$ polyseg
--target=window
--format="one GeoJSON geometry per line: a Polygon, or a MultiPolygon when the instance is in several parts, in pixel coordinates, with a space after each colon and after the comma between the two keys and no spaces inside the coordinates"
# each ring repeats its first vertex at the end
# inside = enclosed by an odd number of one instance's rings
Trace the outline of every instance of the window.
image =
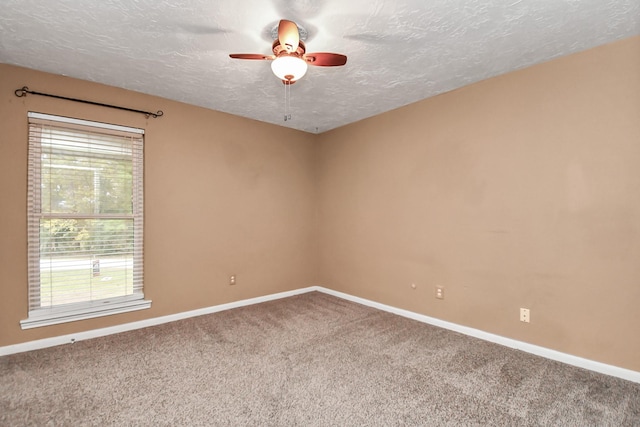
{"type": "Polygon", "coordinates": [[[20,322],[23,329],[148,308],[151,303],[143,297],[143,130],[37,113],[29,113],[28,218],[29,318],[20,322]]]}

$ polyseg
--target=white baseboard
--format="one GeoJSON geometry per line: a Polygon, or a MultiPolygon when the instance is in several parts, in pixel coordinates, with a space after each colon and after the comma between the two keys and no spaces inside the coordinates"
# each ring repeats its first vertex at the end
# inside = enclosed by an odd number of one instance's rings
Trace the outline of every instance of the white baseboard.
{"type": "Polygon", "coordinates": [[[640,383],[640,372],[614,366],[564,353],[543,347],[493,334],[480,330],[456,324],[413,312],[401,309],[358,297],[321,287],[314,287],[319,291],[347,300],[385,311],[425,323],[505,346],[553,360],[600,373],[624,379],[633,382],[640,383]]]}
{"type": "Polygon", "coordinates": [[[253,298],[174,314],[108,327],[55,337],[31,341],[18,344],[0,347],[0,356],[18,353],[66,344],[143,328],[162,324],[184,319],[223,311],[231,309],[288,297],[317,290],[316,287],[311,287],[253,298]]]}
{"type": "Polygon", "coordinates": [[[564,353],[554,350],[493,334],[480,330],[445,321],[344,293],[319,286],[312,286],[290,291],[253,298],[155,318],[72,334],[27,342],[8,346],[0,347],[0,356],[40,349],[143,328],[184,319],[223,311],[236,308],[284,298],[309,292],[316,291],[422,322],[484,340],[592,371],[624,379],[633,382],[640,383],[640,372],[614,366],[564,353]]]}

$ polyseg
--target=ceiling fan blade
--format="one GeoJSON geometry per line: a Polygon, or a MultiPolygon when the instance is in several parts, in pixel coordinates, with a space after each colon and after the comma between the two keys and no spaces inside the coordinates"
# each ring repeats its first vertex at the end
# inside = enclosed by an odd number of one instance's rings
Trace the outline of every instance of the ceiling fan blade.
{"type": "Polygon", "coordinates": [[[309,64],[317,66],[341,66],[346,64],[347,60],[347,56],[341,54],[320,52],[318,53],[310,53],[304,55],[305,59],[309,64]]]}
{"type": "Polygon", "coordinates": [[[297,50],[299,43],[299,33],[297,25],[294,22],[286,20],[281,20],[278,27],[278,38],[281,46],[287,50],[287,52],[293,53],[297,50]]]}
{"type": "Polygon", "coordinates": [[[251,54],[232,54],[228,55],[232,58],[237,59],[260,60],[271,60],[275,59],[275,55],[273,55],[251,54]]]}

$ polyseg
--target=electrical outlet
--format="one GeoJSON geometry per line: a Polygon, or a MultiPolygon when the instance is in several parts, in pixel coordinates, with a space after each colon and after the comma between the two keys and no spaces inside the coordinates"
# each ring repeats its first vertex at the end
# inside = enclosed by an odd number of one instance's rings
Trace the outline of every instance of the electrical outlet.
{"type": "Polygon", "coordinates": [[[436,286],[435,295],[436,298],[439,299],[444,299],[444,287],[442,286],[436,286]]]}
{"type": "Polygon", "coordinates": [[[520,321],[522,322],[529,323],[530,321],[530,310],[526,308],[520,308],[520,321]]]}
{"type": "Polygon", "coordinates": [[[232,275],[230,276],[230,280],[229,284],[231,285],[235,285],[236,283],[236,275],[232,275]]]}

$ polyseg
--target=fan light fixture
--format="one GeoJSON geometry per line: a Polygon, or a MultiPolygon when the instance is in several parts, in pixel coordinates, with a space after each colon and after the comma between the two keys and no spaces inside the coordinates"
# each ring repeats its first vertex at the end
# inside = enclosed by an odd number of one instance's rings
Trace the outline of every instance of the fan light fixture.
{"type": "MultiPolygon", "coordinates": [[[[248,60],[267,60],[272,61],[271,67],[273,72],[284,84],[285,94],[285,108],[284,121],[291,120],[290,107],[290,93],[292,84],[305,75],[309,64],[322,67],[332,67],[346,65],[347,57],[341,54],[324,52],[312,53],[307,54],[305,45],[301,37],[300,29],[295,22],[287,20],[280,20],[277,29],[277,38],[272,45],[273,55],[239,53],[239,54],[229,54],[230,58],[248,60]]],[[[306,30],[303,35],[306,37],[306,30]]]]}
{"type": "Polygon", "coordinates": [[[272,71],[277,77],[286,82],[294,82],[303,77],[308,69],[307,62],[299,57],[295,56],[284,55],[276,58],[271,64],[272,71]]]}
{"type": "Polygon", "coordinates": [[[248,60],[266,60],[273,61],[271,65],[274,73],[285,85],[289,85],[304,76],[307,70],[309,64],[321,67],[333,67],[346,65],[347,57],[342,54],[324,52],[306,53],[306,48],[303,40],[307,34],[305,30],[301,33],[300,29],[295,22],[287,20],[280,20],[277,29],[277,39],[273,41],[272,48],[273,55],[237,53],[239,54],[229,54],[230,58],[248,60]]]}

